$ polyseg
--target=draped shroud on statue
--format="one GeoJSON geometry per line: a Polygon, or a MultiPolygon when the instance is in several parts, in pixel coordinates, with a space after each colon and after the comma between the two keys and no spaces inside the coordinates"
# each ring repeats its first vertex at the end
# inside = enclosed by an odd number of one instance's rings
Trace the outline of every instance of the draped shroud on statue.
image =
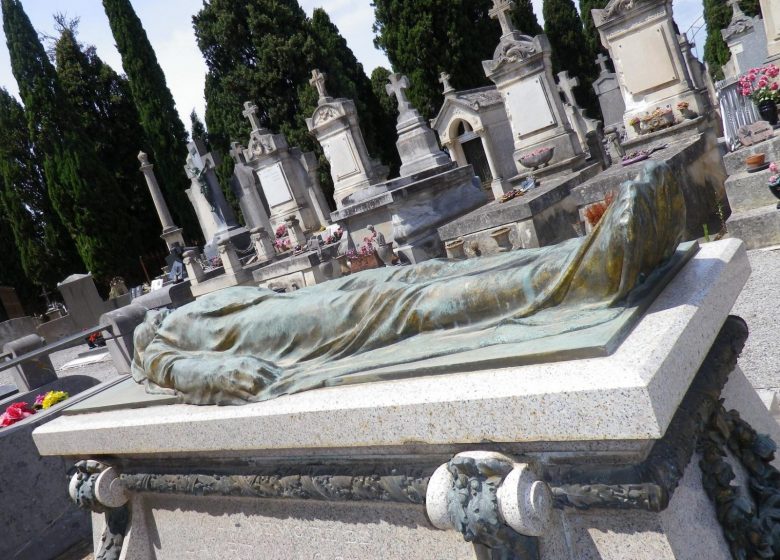
{"type": "Polygon", "coordinates": [[[611,206],[589,235],[544,248],[514,251],[458,261],[433,260],[414,265],[370,270],[289,293],[278,293],[259,287],[233,287],[203,297],[162,317],[150,314],[135,334],[134,379],[151,387],[175,389],[185,402],[200,404],[233,404],[267,399],[335,383],[342,377],[449,356],[455,363],[462,352],[491,352],[503,345],[539,340],[564,334],[575,338],[590,328],[613,320],[658,278],[658,268],[670,259],[682,238],[685,225],[685,202],[678,184],[665,164],[647,163],[636,180],[624,183],[611,206]]]}

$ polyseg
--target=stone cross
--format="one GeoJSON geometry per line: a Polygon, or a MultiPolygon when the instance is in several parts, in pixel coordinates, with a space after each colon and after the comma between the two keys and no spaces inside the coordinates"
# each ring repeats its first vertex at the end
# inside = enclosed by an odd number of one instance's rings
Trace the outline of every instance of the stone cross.
{"type": "Polygon", "coordinates": [[[601,53],[600,52],[595,61],[600,67],[600,72],[601,74],[608,73],[609,71],[607,67],[606,62],[610,59],[607,57],[603,55],[605,54],[601,53]]]}
{"type": "Polygon", "coordinates": [[[739,0],[727,0],[727,5],[731,6],[733,15],[733,20],[745,15],[744,14],[739,4],[739,0]]]}
{"type": "Polygon", "coordinates": [[[451,77],[447,72],[441,72],[439,82],[443,85],[444,89],[443,93],[446,95],[454,90],[449,81],[451,77]]]}
{"type": "Polygon", "coordinates": [[[252,126],[252,131],[258,130],[262,130],[262,126],[260,120],[258,116],[258,108],[252,101],[248,101],[244,103],[245,110],[242,113],[242,115],[249,119],[252,126]]]}
{"type": "Polygon", "coordinates": [[[45,301],[46,301],[47,309],[51,307],[51,302],[48,296],[51,295],[51,292],[47,291],[45,287],[46,286],[44,286],[40,295],[44,297],[45,301]]]}
{"type": "Polygon", "coordinates": [[[567,103],[576,108],[577,103],[573,93],[573,88],[579,85],[579,81],[577,77],[569,77],[568,71],[563,71],[558,73],[559,82],[558,89],[563,93],[567,103]]]}
{"type": "Polygon", "coordinates": [[[312,77],[309,83],[317,89],[319,96],[319,102],[321,102],[329,97],[325,87],[325,79],[327,75],[322,73],[317,69],[313,69],[312,72],[312,77]]]}
{"type": "Polygon", "coordinates": [[[511,0],[493,0],[493,7],[489,10],[488,15],[492,18],[498,20],[502,30],[502,36],[510,34],[516,30],[512,22],[508,12],[514,7],[514,2],[511,0]]]}
{"type": "Polygon", "coordinates": [[[389,82],[386,86],[386,92],[391,97],[395,96],[398,102],[398,110],[401,114],[405,112],[409,109],[410,105],[405,92],[410,86],[407,76],[395,73],[388,77],[389,82]]]}

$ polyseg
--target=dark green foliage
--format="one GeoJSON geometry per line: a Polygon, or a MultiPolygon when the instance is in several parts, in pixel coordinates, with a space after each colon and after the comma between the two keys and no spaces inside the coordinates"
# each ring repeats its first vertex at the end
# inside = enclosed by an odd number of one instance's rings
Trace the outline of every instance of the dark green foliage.
{"type": "MultiPolygon", "coordinates": [[[[703,0],[703,13],[707,31],[707,37],[704,47],[704,61],[708,64],[711,76],[716,80],[724,79],[722,67],[730,58],[731,54],[721,34],[721,30],[727,28],[732,18],[732,8],[723,0],[703,0]]],[[[760,8],[758,0],[744,0],[739,3],[741,8],[746,15],[752,16],[760,14],[760,8]]]]}
{"type": "MultiPolygon", "coordinates": [[[[500,28],[498,23],[487,15],[493,3],[489,0],[422,0],[411,2],[404,0],[375,0],[375,45],[386,53],[394,71],[407,75],[410,81],[409,99],[426,118],[434,117],[443,102],[442,88],[439,82],[440,72],[448,72],[451,77],[451,84],[457,89],[475,88],[491,84],[485,76],[481,62],[491,58],[500,38],[500,28]]],[[[515,22],[518,27],[529,24],[522,22],[515,22]]]]}
{"type": "Polygon", "coordinates": [[[190,185],[183,168],[187,153],[187,133],[176,110],[173,98],[167,86],[164,75],[142,25],[128,0],[102,0],[123,65],[146,138],[144,149],[150,155],[156,175],[176,224],[183,228],[188,239],[200,237],[200,230],[193,210],[184,192],[190,185]]]}
{"type": "Polygon", "coordinates": [[[85,265],[101,283],[116,274],[128,275],[135,267],[135,257],[125,250],[127,238],[129,205],[125,194],[116,187],[112,176],[97,157],[94,145],[87,135],[78,119],[78,112],[71,107],[55,72],[27,16],[18,0],[2,0],[3,24],[13,71],[24,104],[32,145],[41,158],[49,196],[53,206],[68,230],[85,265]]]}
{"type": "Polygon", "coordinates": [[[585,39],[587,43],[593,60],[601,53],[607,54],[606,49],[602,46],[599,33],[594,24],[591,11],[594,9],[603,9],[607,4],[609,0],[579,0],[580,14],[583,23],[585,39]]]}
{"type": "Polygon", "coordinates": [[[387,136],[388,124],[377,119],[375,109],[379,103],[362,68],[324,11],[316,10],[312,19],[308,18],[295,0],[211,0],[204,3],[202,10],[193,19],[195,34],[209,70],[205,89],[207,104],[205,120],[212,149],[223,154],[223,163],[218,172],[221,181],[226,185],[232,171],[232,159],[226,156],[231,142],[246,143],[250,132],[249,122],[242,114],[244,102],[252,100],[258,105],[261,122],[271,131],[284,133],[289,145],[317,153],[321,163],[320,174],[323,190],[329,195],[332,189],[328,168],[319,146],[307,129],[305,119],[311,115],[317,103],[316,91],[309,84],[311,70],[317,68],[328,74],[326,87],[332,97],[348,97],[355,101],[364,135],[370,152],[389,164],[398,158],[393,149],[395,135],[387,136]]]}
{"type": "Polygon", "coordinates": [[[578,77],[580,85],[573,90],[578,102],[592,116],[598,116],[599,112],[598,102],[592,87],[592,83],[598,75],[598,69],[592,57],[590,49],[584,35],[583,24],[572,0],[544,0],[543,7],[543,16],[545,23],[545,32],[551,44],[553,70],[555,74],[564,70],[568,70],[570,76],[578,77]]]}
{"type": "Polygon", "coordinates": [[[191,129],[191,137],[194,139],[199,139],[207,143],[208,141],[207,136],[206,129],[204,124],[199,117],[194,108],[190,113],[191,129]]]}
{"type": "MultiPolygon", "coordinates": [[[[158,251],[165,246],[159,236],[160,224],[137,159],[138,147],[144,134],[126,79],[120,76],[97,56],[94,47],[83,47],[76,39],[74,25],[61,24],[60,35],[54,49],[57,72],[62,87],[81,127],[92,142],[97,156],[103,166],[112,176],[113,183],[125,195],[127,203],[126,236],[125,249],[133,255],[138,256],[158,251]]],[[[127,281],[142,281],[142,271],[135,266],[127,281]]]]}
{"type": "MultiPolygon", "coordinates": [[[[378,110],[383,115],[382,119],[388,122],[396,123],[398,115],[397,103],[394,97],[387,96],[386,87],[391,71],[383,67],[377,67],[372,72],[370,79],[372,88],[375,96],[379,102],[378,110]]],[[[394,130],[391,136],[395,139],[397,135],[394,130]]]]}
{"type": "Polygon", "coordinates": [[[83,267],[70,237],[51,206],[39,163],[32,149],[23,108],[5,89],[0,88],[0,236],[0,245],[3,249],[3,264],[0,268],[0,285],[10,285],[28,296],[35,291],[34,286],[46,286],[51,288],[70,273],[83,267]]]}
{"type": "Polygon", "coordinates": [[[510,13],[512,21],[515,26],[521,33],[532,37],[544,33],[543,29],[538,22],[536,15],[533,10],[531,0],[514,0],[515,5],[510,13]]]}

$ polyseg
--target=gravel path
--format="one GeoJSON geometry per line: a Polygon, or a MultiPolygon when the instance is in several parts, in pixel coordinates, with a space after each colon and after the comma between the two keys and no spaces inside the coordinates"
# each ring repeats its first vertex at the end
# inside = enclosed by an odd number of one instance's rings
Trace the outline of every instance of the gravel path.
{"type": "Polygon", "coordinates": [[[745,287],[734,305],[732,313],[741,317],[747,322],[750,332],[744,351],[739,360],[740,367],[756,389],[780,391],[780,334],[777,330],[780,325],[780,301],[774,284],[780,281],[780,247],[748,251],[752,272],[745,287]]]}
{"type": "MultiPolygon", "coordinates": [[[[64,377],[72,375],[83,375],[93,377],[101,382],[113,377],[117,374],[116,370],[111,360],[103,361],[96,363],[83,365],[63,370],[61,368],[63,365],[77,358],[79,353],[89,350],[87,343],[75,347],[51,353],[50,357],[52,364],[57,372],[58,377],[64,377]]],[[[0,373],[0,385],[14,385],[13,377],[9,369],[0,373]]]]}

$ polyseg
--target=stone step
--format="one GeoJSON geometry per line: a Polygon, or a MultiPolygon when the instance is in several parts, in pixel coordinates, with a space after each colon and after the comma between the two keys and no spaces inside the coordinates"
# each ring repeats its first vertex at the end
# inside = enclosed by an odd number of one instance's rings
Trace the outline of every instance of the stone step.
{"type": "Polygon", "coordinates": [[[780,134],[776,131],[775,136],[770,139],[753,146],[746,147],[724,155],[723,159],[727,174],[732,175],[743,172],[746,170],[745,160],[748,156],[760,153],[766,154],[766,162],[777,161],[780,165],[780,134]]]}
{"type": "Polygon", "coordinates": [[[733,212],[740,212],[759,208],[773,204],[778,202],[767,186],[768,179],[772,174],[767,170],[759,172],[751,173],[744,171],[728,177],[725,182],[725,186],[730,206],[733,212]]]}
{"type": "Polygon", "coordinates": [[[733,213],[726,223],[727,230],[730,237],[742,239],[745,243],[747,249],[755,249],[780,244],[780,212],[774,204],[742,212],[733,213]]]}

